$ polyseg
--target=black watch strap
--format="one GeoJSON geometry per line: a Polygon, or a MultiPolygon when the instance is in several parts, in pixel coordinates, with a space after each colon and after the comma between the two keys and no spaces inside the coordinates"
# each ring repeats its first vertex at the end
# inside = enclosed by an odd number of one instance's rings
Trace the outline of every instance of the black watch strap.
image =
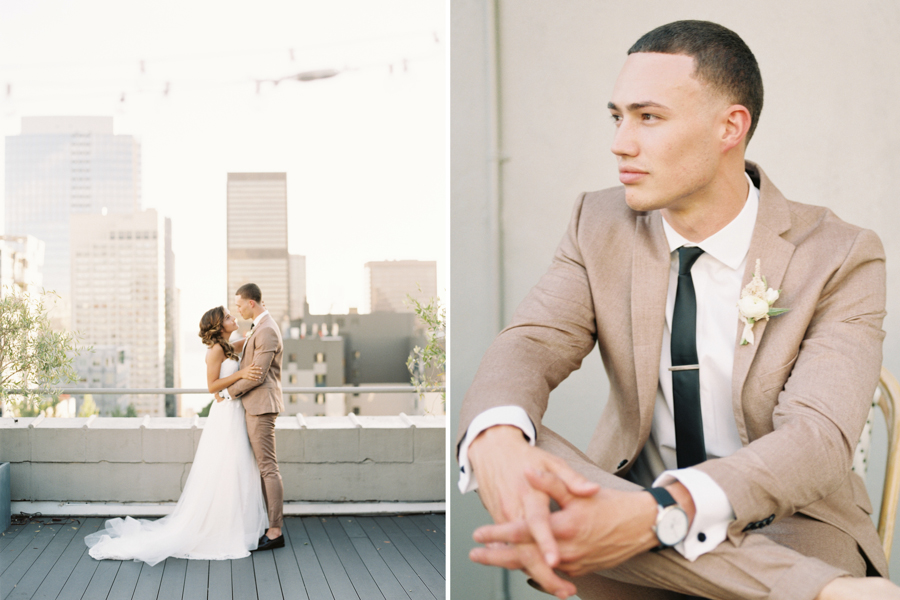
{"type": "Polygon", "coordinates": [[[664,508],[676,504],[675,500],[669,492],[664,488],[653,487],[645,489],[656,499],[658,505],[664,508]]]}

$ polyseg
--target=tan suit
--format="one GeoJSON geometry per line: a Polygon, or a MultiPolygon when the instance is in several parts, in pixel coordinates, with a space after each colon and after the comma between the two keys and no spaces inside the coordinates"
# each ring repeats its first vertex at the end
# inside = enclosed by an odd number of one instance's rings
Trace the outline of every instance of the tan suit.
{"type": "MultiPolygon", "coordinates": [[[[791,311],[754,327],[755,344],[739,346],[741,327],[735,307],[735,352],[731,401],[743,448],[731,456],[697,465],[723,488],[737,516],[729,528],[727,541],[692,565],[711,564],[710,557],[745,545],[753,532],[798,513],[827,524],[853,537],[877,573],[886,574],[887,565],[869,514],[872,509],[861,478],[850,472],[853,452],[866,418],[882,360],[885,275],[883,247],[874,233],[845,223],[827,209],[787,201],[756,164],[747,162],[747,171],[760,190],[760,203],[743,282],[749,282],[757,257],[770,287],[783,290],[777,305],[791,311]]],[[[493,406],[518,405],[526,411],[540,433],[572,463],[579,459],[540,424],[550,393],[597,344],[611,385],[608,401],[587,451],[580,469],[609,485],[602,472],[626,476],[649,439],[657,389],[670,261],[660,212],[637,213],[626,206],[622,187],[582,195],[550,268],[517,309],[511,323],[489,348],[461,407],[461,434],[477,414],[493,406]]],[[[778,566],[768,577],[776,582],[778,566]]],[[[672,584],[665,578],[655,585],[672,584]]]]}
{"type": "Polygon", "coordinates": [[[283,485],[277,462],[275,443],[275,421],[279,413],[284,410],[281,380],[283,345],[280,331],[270,315],[265,315],[260,320],[245,343],[241,360],[241,369],[252,363],[262,368],[263,376],[260,381],[241,379],[229,387],[228,391],[232,398],[240,398],[246,412],[248,434],[260,471],[264,495],[266,502],[270,527],[281,527],[283,518],[283,485]]]}

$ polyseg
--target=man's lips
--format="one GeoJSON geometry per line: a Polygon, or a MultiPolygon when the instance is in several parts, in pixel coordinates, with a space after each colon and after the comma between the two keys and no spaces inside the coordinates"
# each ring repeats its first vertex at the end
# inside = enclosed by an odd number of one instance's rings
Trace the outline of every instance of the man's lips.
{"type": "Polygon", "coordinates": [[[622,184],[631,184],[636,183],[642,179],[648,173],[635,169],[624,168],[619,170],[619,179],[622,184]]]}

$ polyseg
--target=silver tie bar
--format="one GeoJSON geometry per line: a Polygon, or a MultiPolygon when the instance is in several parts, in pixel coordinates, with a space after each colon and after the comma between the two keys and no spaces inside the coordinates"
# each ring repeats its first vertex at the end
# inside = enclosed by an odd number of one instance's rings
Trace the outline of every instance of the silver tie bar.
{"type": "Polygon", "coordinates": [[[699,370],[699,364],[695,364],[693,365],[686,365],[672,366],[668,367],[668,371],[680,371],[695,370],[699,370]]]}

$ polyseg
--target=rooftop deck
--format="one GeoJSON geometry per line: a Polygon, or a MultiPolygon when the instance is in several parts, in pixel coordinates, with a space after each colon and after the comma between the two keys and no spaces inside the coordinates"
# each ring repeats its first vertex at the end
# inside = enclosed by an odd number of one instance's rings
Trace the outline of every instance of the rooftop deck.
{"type": "Polygon", "coordinates": [[[0,535],[0,598],[7,600],[97,600],[229,600],[307,599],[312,600],[441,600],[445,598],[445,514],[383,516],[286,517],[284,526],[286,548],[253,554],[245,559],[222,561],[191,561],[171,558],[153,567],[134,561],[97,561],[89,556],[83,538],[103,526],[103,518],[56,519],[40,518],[25,524],[13,525],[0,535]]]}

